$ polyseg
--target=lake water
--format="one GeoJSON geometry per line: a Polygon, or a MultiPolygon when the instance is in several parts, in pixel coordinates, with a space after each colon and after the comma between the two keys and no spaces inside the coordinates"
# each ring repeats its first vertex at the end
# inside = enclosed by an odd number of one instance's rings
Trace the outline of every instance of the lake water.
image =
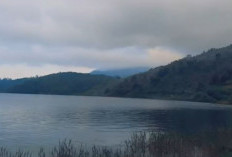
{"type": "Polygon", "coordinates": [[[230,126],[232,125],[232,108],[229,106],[200,103],[172,101],[137,99],[131,99],[96,97],[68,96],[40,95],[8,94],[0,94],[0,146],[5,146],[11,149],[22,148],[38,148],[41,146],[50,147],[56,145],[61,140],[66,139],[73,139],[74,142],[86,144],[90,145],[94,144],[103,145],[115,145],[119,144],[130,136],[133,132],[138,131],[151,130],[191,132],[198,131],[202,129],[213,129],[230,126]]]}

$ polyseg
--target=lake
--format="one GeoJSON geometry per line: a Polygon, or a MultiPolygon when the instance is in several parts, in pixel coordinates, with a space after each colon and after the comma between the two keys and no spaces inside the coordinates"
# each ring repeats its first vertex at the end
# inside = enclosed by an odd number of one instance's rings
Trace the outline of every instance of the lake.
{"type": "Polygon", "coordinates": [[[0,146],[5,146],[10,149],[25,148],[38,148],[41,146],[50,147],[58,144],[59,140],[67,139],[71,139],[75,142],[90,145],[94,144],[101,145],[117,145],[129,138],[132,133],[138,131],[154,130],[159,131],[169,131],[192,132],[199,131],[202,129],[216,129],[216,128],[232,126],[232,107],[224,105],[191,102],[139,99],[119,98],[97,97],[71,96],[42,95],[10,94],[0,94],[0,146]]]}

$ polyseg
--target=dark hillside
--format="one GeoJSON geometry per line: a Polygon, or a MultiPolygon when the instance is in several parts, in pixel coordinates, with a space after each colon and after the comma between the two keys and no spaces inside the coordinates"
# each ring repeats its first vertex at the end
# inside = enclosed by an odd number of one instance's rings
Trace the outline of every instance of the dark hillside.
{"type": "Polygon", "coordinates": [[[27,80],[29,79],[27,78],[13,80],[11,79],[5,79],[7,78],[3,79],[0,79],[0,92],[7,92],[8,89],[13,87],[14,86],[19,85],[23,83],[27,80]]]}
{"type": "Polygon", "coordinates": [[[111,96],[130,97],[154,98],[169,99],[183,100],[198,101],[211,102],[228,103],[232,103],[232,44],[230,46],[218,49],[212,49],[199,55],[193,57],[189,56],[177,61],[171,63],[165,66],[160,67],[152,69],[147,72],[129,77],[113,88],[107,90],[106,94],[111,96]]]}
{"type": "MultiPolygon", "coordinates": [[[[21,84],[16,85],[11,87],[7,89],[7,92],[12,93],[21,93],[40,94],[54,94],[75,95],[81,95],[89,90],[98,86],[103,86],[111,82],[112,81],[117,80],[116,78],[102,75],[95,75],[85,74],[70,72],[65,72],[67,73],[62,73],[52,74],[40,77],[32,78],[29,79],[21,84]]],[[[103,87],[99,88],[99,92],[104,89],[103,87]]]]}

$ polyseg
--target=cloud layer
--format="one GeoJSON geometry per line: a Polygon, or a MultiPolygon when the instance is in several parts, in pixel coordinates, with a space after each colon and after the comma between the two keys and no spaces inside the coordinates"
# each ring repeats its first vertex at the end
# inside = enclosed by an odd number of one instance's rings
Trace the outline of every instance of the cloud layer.
{"type": "Polygon", "coordinates": [[[39,0],[22,0],[18,1],[10,0],[0,0],[0,56],[1,60],[0,65],[23,65],[34,67],[42,67],[47,64],[62,67],[85,67],[89,69],[100,68],[113,68],[137,66],[155,66],[160,65],[184,56],[189,53],[196,54],[213,47],[220,47],[230,44],[232,40],[232,23],[231,18],[232,12],[231,8],[232,4],[232,0],[197,0],[193,1],[187,0],[128,0],[124,1],[114,0],[39,0]]]}

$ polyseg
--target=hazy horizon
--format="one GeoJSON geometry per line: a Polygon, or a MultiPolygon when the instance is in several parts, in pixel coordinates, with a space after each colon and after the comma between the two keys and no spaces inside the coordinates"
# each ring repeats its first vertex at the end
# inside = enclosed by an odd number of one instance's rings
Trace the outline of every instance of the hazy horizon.
{"type": "MultiPolygon", "coordinates": [[[[0,79],[19,79],[23,78],[40,77],[45,76],[50,74],[63,73],[73,72],[85,74],[90,74],[95,71],[102,72],[112,71],[112,72],[116,70],[116,71],[119,70],[128,70],[133,69],[148,68],[148,69],[151,68],[155,68],[153,67],[130,67],[120,68],[100,69],[95,69],[89,70],[89,69],[85,71],[86,70],[78,69],[80,70],[76,69],[75,71],[75,69],[71,67],[71,68],[64,69],[59,71],[59,69],[56,70],[58,71],[42,71],[42,69],[41,67],[38,71],[42,73],[36,73],[32,75],[22,75],[22,72],[24,71],[19,71],[19,73],[13,73],[15,74],[19,74],[20,72],[20,76],[16,77],[18,76],[8,77],[0,77],[0,79]]],[[[111,75],[104,74],[104,75],[109,76],[111,75]]],[[[96,75],[95,73],[94,75],[96,75]]],[[[129,73],[128,75],[130,75],[129,73]]],[[[115,76],[117,76],[116,74],[115,76]]]]}

